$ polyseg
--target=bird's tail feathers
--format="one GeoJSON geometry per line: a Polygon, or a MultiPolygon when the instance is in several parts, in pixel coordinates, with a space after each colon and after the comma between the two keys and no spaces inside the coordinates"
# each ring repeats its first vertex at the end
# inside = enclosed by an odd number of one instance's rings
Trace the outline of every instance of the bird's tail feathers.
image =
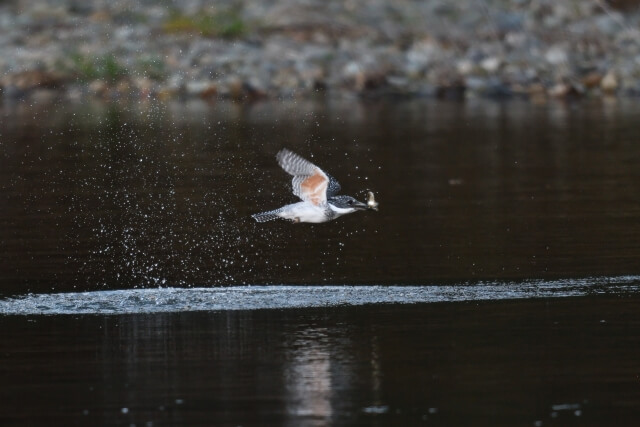
{"type": "Polygon", "coordinates": [[[278,209],[270,211],[253,214],[252,217],[258,222],[265,222],[273,220],[280,218],[278,214],[281,210],[279,209],[278,209]]]}

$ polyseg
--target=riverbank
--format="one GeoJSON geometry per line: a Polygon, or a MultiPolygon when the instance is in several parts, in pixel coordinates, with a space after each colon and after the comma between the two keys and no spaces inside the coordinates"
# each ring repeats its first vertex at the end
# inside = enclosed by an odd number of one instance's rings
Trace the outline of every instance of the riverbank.
{"type": "Polygon", "coordinates": [[[264,2],[229,0],[210,4],[202,0],[175,3],[122,1],[79,2],[71,0],[43,2],[25,0],[0,4],[0,22],[5,29],[0,36],[0,88],[3,99],[63,96],[74,100],[89,97],[116,100],[191,98],[249,100],[265,98],[303,98],[325,93],[341,96],[418,96],[462,99],[472,97],[523,97],[535,100],[556,97],[636,96],[640,94],[640,14],[637,9],[617,10],[600,1],[484,0],[397,2],[355,0],[342,2],[275,0],[264,2]]]}

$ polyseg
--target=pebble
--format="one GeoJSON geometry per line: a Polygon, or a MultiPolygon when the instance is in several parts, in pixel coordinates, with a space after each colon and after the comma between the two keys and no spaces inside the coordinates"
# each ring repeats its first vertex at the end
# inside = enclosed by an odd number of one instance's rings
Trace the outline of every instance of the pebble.
{"type": "Polygon", "coordinates": [[[92,96],[103,99],[176,98],[229,98],[244,102],[266,98],[313,96],[318,93],[400,94],[458,99],[477,96],[527,96],[537,102],[550,97],[614,95],[638,95],[640,88],[634,76],[640,75],[640,36],[635,24],[640,18],[640,9],[607,10],[587,4],[572,8],[561,2],[488,1],[484,11],[478,9],[477,0],[460,0],[450,4],[446,2],[390,2],[383,0],[352,0],[345,2],[275,0],[268,2],[228,0],[213,9],[206,0],[178,2],[170,9],[133,0],[79,4],[76,0],[61,0],[51,3],[27,0],[0,4],[0,25],[6,30],[0,33],[0,97],[13,98],[37,97],[40,101],[53,98],[60,92],[73,101],[92,96]],[[214,25],[222,19],[238,24],[225,32],[214,25]],[[201,17],[213,17],[211,27],[203,29],[201,17]]]}
{"type": "Polygon", "coordinates": [[[495,57],[490,57],[483,60],[482,61],[480,65],[481,65],[482,69],[488,73],[492,74],[496,72],[499,68],[501,64],[501,60],[499,58],[495,57]]]}
{"type": "Polygon", "coordinates": [[[548,63],[554,66],[559,66],[567,64],[568,60],[569,60],[567,52],[563,47],[555,45],[549,48],[545,54],[545,58],[548,63]]]}
{"type": "Polygon", "coordinates": [[[613,71],[609,71],[602,79],[600,83],[600,87],[605,93],[610,94],[614,93],[618,87],[618,79],[613,71]]]}

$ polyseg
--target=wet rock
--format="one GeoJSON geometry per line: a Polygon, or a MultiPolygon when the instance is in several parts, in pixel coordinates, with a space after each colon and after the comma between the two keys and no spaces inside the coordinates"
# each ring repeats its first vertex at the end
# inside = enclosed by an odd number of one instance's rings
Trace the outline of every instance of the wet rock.
{"type": "Polygon", "coordinates": [[[591,72],[586,75],[581,79],[581,83],[585,86],[586,89],[592,89],[600,87],[601,82],[603,78],[602,74],[598,72],[591,72]]]}
{"type": "Polygon", "coordinates": [[[600,86],[603,91],[608,94],[614,94],[618,88],[618,80],[615,73],[613,71],[609,71],[602,79],[600,83],[600,86]]]}
{"type": "Polygon", "coordinates": [[[38,88],[34,90],[29,94],[29,99],[34,103],[44,103],[42,104],[50,103],[58,97],[59,93],[58,91],[52,89],[42,88],[38,88]]]}
{"type": "Polygon", "coordinates": [[[497,77],[493,76],[488,78],[478,77],[469,77],[465,79],[464,84],[466,92],[485,97],[498,99],[509,98],[517,92],[513,90],[505,84],[497,77]]]}
{"type": "Polygon", "coordinates": [[[527,88],[526,92],[529,97],[530,101],[537,104],[544,104],[547,100],[547,91],[543,84],[538,83],[534,83],[527,88]]]}
{"type": "Polygon", "coordinates": [[[262,88],[261,88],[257,82],[245,81],[235,77],[228,81],[226,87],[221,93],[226,97],[238,101],[254,101],[267,97],[267,92],[262,88]]]}
{"type": "Polygon", "coordinates": [[[38,88],[43,88],[54,89],[62,85],[64,79],[56,74],[50,72],[38,70],[28,70],[22,72],[12,73],[5,76],[0,79],[0,86],[7,87],[12,86],[21,91],[29,91],[38,88]]]}
{"type": "Polygon", "coordinates": [[[144,77],[137,77],[132,80],[132,83],[140,98],[146,98],[151,97],[155,94],[155,90],[154,85],[151,79],[144,77]]]}
{"type": "Polygon", "coordinates": [[[489,85],[487,78],[476,76],[470,76],[464,79],[465,87],[469,90],[476,93],[481,93],[485,91],[489,85]]]}
{"type": "Polygon", "coordinates": [[[438,99],[447,100],[464,100],[467,89],[466,85],[464,81],[456,78],[450,81],[444,82],[437,86],[436,90],[435,95],[438,99]]]}
{"type": "Polygon", "coordinates": [[[406,53],[406,70],[411,75],[417,75],[423,73],[432,63],[439,61],[443,54],[442,50],[434,40],[428,39],[423,39],[413,44],[410,49],[406,53]]]}
{"type": "Polygon", "coordinates": [[[194,81],[188,81],[185,86],[185,90],[187,95],[192,96],[203,98],[211,98],[217,94],[217,86],[214,82],[207,80],[198,80],[194,81]]]}
{"type": "Polygon", "coordinates": [[[523,25],[524,20],[523,13],[517,12],[506,11],[504,12],[500,12],[495,15],[495,23],[497,30],[502,33],[506,33],[510,31],[517,31],[521,29],[523,25]]]}
{"type": "Polygon", "coordinates": [[[380,70],[370,69],[366,69],[362,64],[355,62],[350,62],[345,67],[343,71],[343,77],[347,86],[358,92],[361,92],[367,90],[379,89],[387,84],[386,76],[384,72],[380,70]]]}
{"type": "MultiPolygon", "coordinates": [[[[547,4],[549,12],[544,17],[542,21],[544,26],[548,28],[556,28],[561,27],[571,20],[571,11],[569,10],[569,6],[561,2],[547,4]]],[[[545,2],[540,2],[544,5],[545,2]]]]}
{"type": "Polygon", "coordinates": [[[619,10],[623,10],[631,11],[640,7],[640,0],[607,0],[606,3],[611,7],[619,10]]]}
{"type": "Polygon", "coordinates": [[[477,68],[476,64],[472,61],[468,59],[463,59],[459,61],[458,61],[456,65],[456,69],[459,74],[463,76],[465,76],[469,75],[473,73],[477,70],[477,68]]]}
{"type": "Polygon", "coordinates": [[[595,24],[599,31],[603,34],[610,36],[614,36],[621,31],[625,29],[625,22],[623,17],[621,13],[616,11],[609,11],[609,13],[602,14],[595,19],[595,24]]]}
{"type": "Polygon", "coordinates": [[[133,96],[131,82],[127,79],[120,79],[115,85],[113,89],[113,95],[118,98],[121,99],[129,98],[133,96]]]}
{"type": "Polygon", "coordinates": [[[72,84],[67,88],[65,96],[69,100],[75,102],[81,102],[85,98],[86,94],[86,87],[81,85],[76,84],[72,84]]]}
{"type": "Polygon", "coordinates": [[[93,94],[94,95],[102,97],[102,96],[106,95],[107,92],[109,88],[106,82],[102,80],[93,80],[88,86],[89,92],[93,94]]]}
{"type": "Polygon", "coordinates": [[[519,31],[511,31],[506,34],[504,38],[505,43],[509,46],[513,48],[525,48],[529,40],[526,33],[519,31]]]}
{"type": "Polygon", "coordinates": [[[554,66],[562,65],[567,64],[569,59],[568,54],[565,48],[558,45],[554,45],[547,50],[545,54],[545,58],[548,63],[554,66]]]}
{"type": "Polygon", "coordinates": [[[500,65],[501,67],[501,62],[500,58],[496,57],[488,57],[481,61],[480,65],[485,72],[492,74],[499,70],[500,65]]]}
{"type": "Polygon", "coordinates": [[[366,71],[364,67],[361,63],[355,61],[351,61],[345,65],[342,73],[343,77],[343,80],[347,86],[357,91],[361,91],[365,89],[365,86],[368,78],[366,71]]]}
{"type": "Polygon", "coordinates": [[[584,95],[585,89],[581,85],[570,82],[560,82],[549,88],[548,93],[551,96],[557,98],[575,98],[584,95]]]}

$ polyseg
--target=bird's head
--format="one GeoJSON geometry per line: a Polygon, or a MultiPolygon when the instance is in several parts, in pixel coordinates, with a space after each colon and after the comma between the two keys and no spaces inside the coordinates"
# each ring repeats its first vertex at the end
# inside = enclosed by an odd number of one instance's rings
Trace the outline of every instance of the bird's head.
{"type": "Polygon", "coordinates": [[[328,199],[328,203],[334,206],[335,208],[349,212],[352,212],[358,210],[364,210],[368,209],[368,205],[357,200],[350,196],[342,195],[337,195],[339,196],[334,196],[328,199]]]}

